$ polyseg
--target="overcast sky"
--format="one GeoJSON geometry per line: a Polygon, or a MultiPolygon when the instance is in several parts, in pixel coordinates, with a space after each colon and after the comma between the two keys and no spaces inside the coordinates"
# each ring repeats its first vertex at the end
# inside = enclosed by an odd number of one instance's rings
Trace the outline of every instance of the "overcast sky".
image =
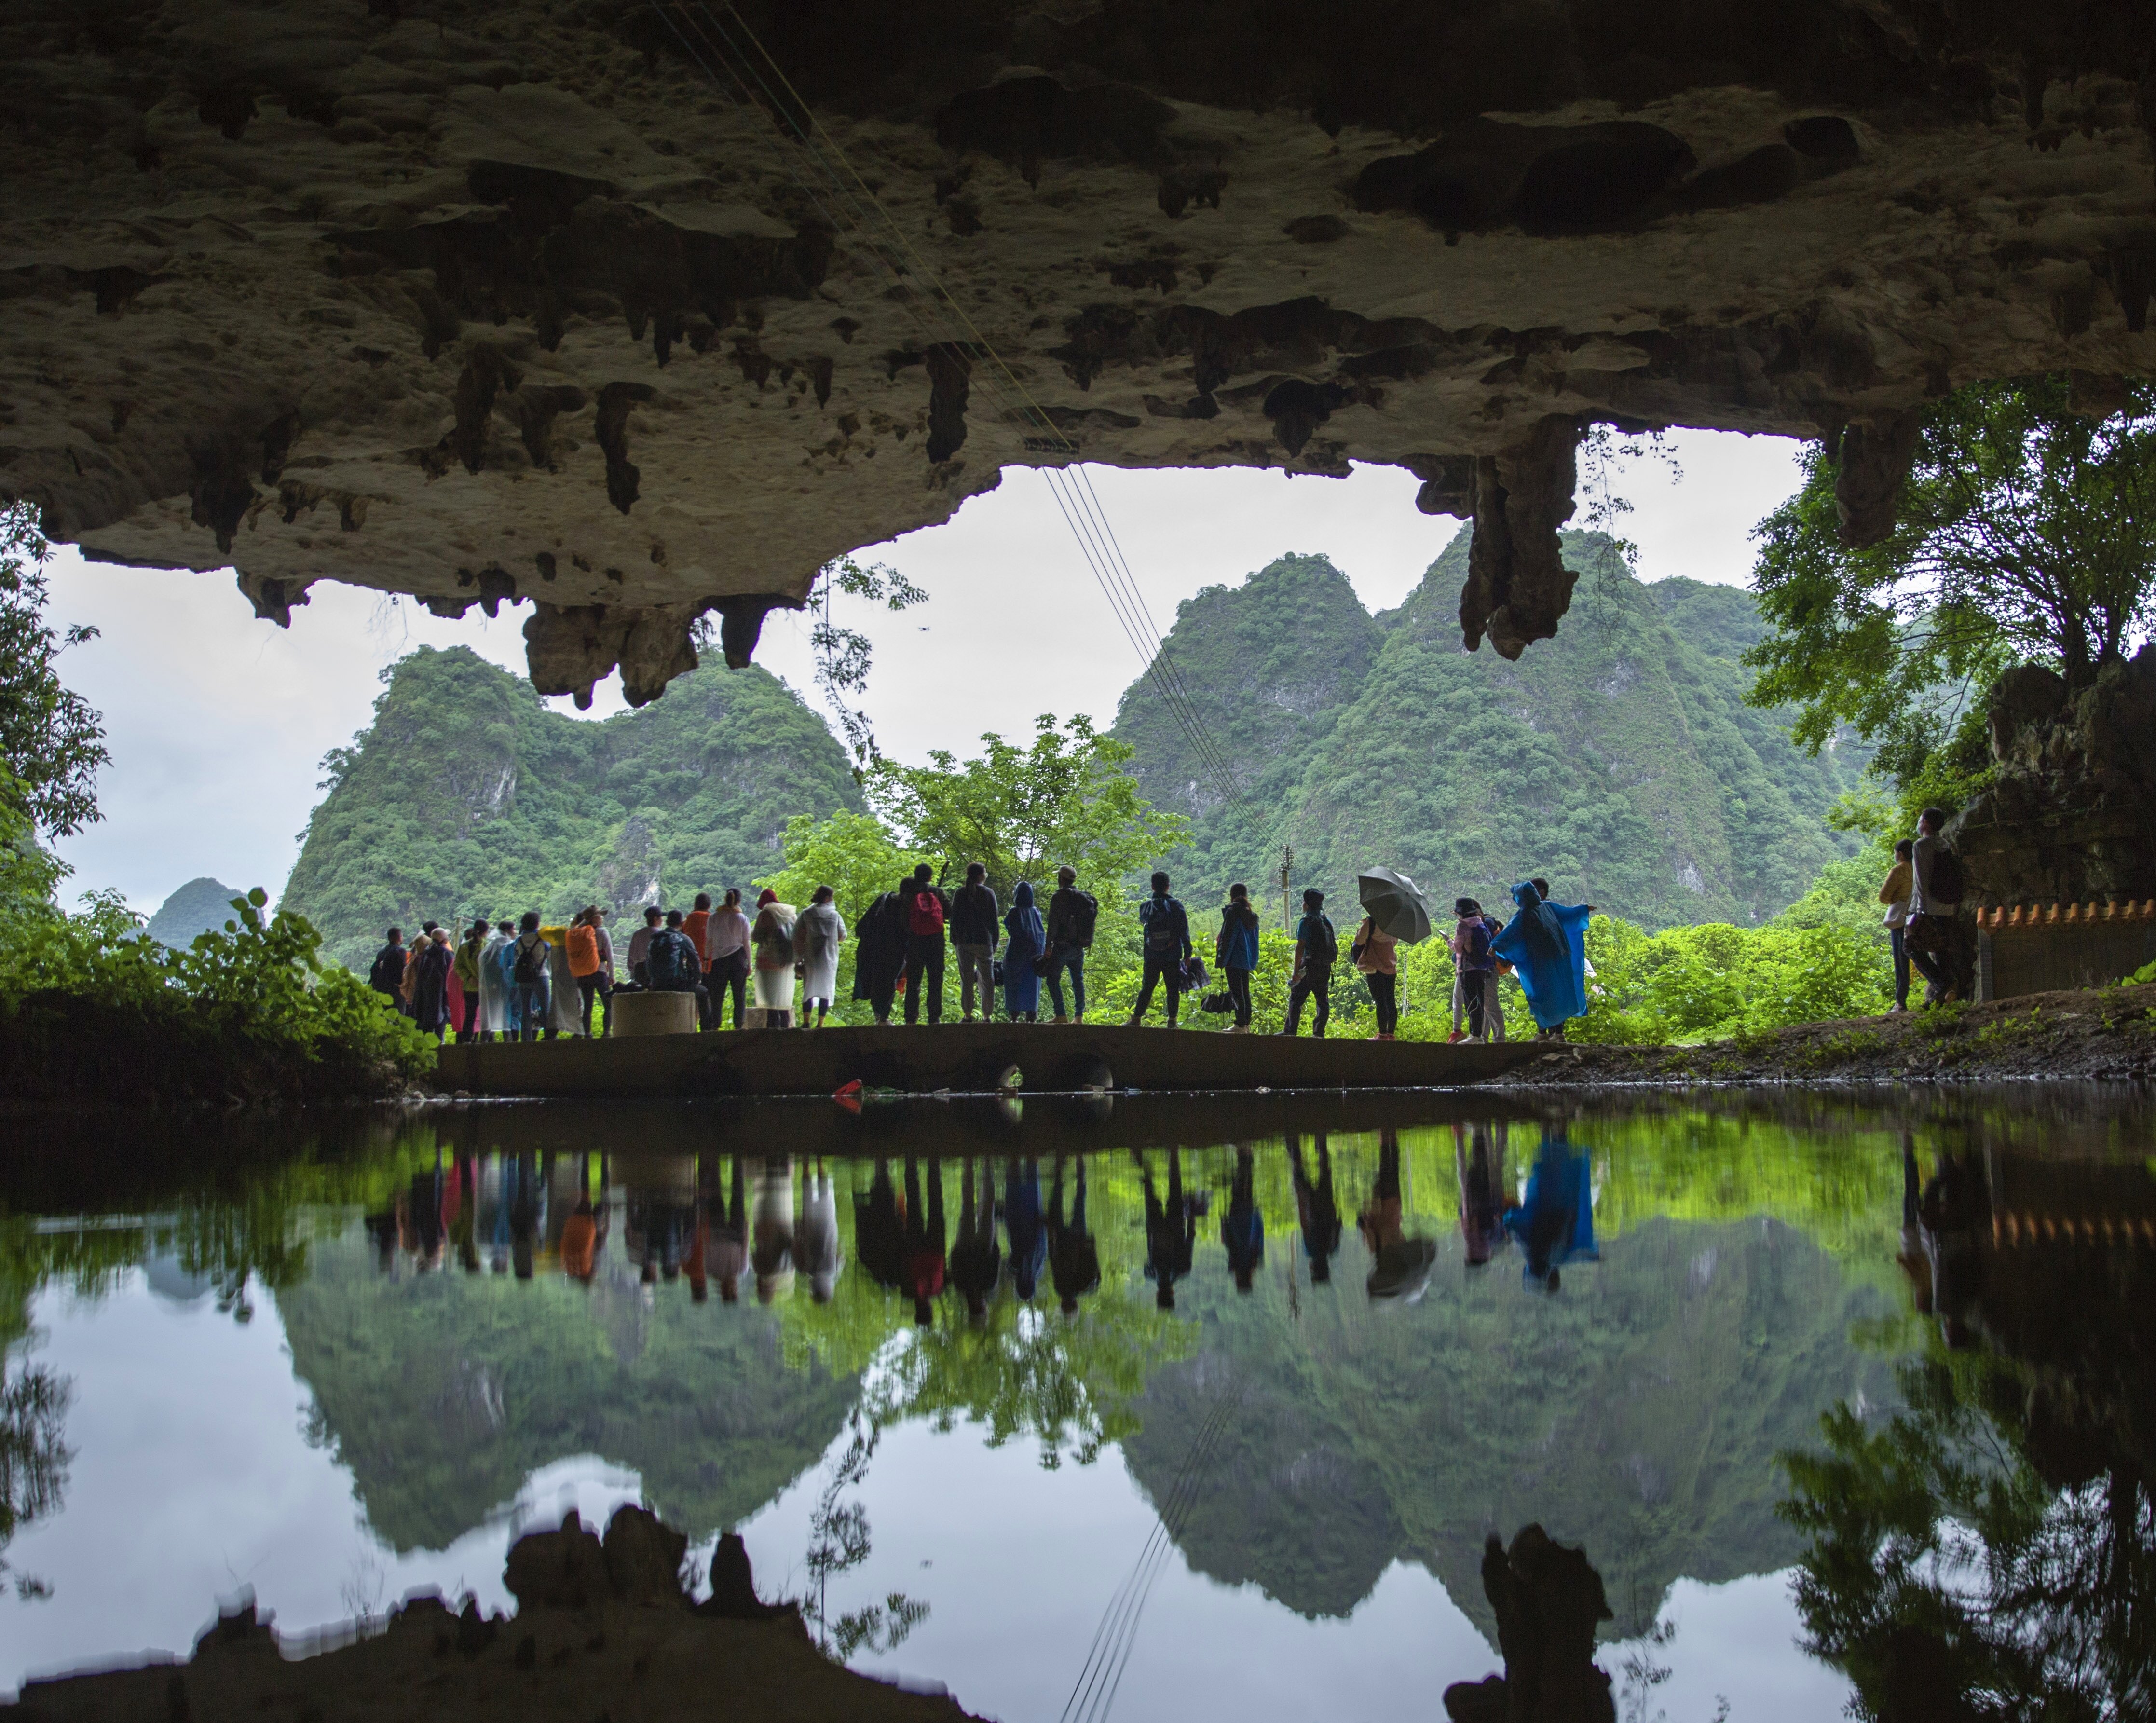
{"type": "MultiPolygon", "coordinates": [[[[113,887],[146,913],[181,883],[206,873],[236,887],[280,891],[318,791],[320,759],[366,726],[382,669],[419,645],[462,645],[521,673],[525,607],[450,623],[362,589],[321,583],[288,631],[255,620],[228,570],[202,574],[94,565],[63,549],[50,565],[53,621],[95,625],[101,637],[65,655],[63,675],[103,712],[113,760],[99,780],[102,821],[59,846],[74,872],[62,895],[113,887]]],[[[886,753],[915,760],[935,746],[968,753],[984,730],[1021,736],[1043,711],[1111,722],[1119,694],[1141,669],[1037,471],[1010,469],[998,490],[968,503],[951,522],[861,553],[898,567],[932,594],[928,604],[899,615],[863,609],[850,620],[875,640],[876,661],[866,704],[886,753]]],[[[1345,481],[1250,470],[1125,471],[1094,467],[1094,483],[1156,623],[1166,630],[1179,602],[1208,584],[1234,584],[1286,552],[1326,553],[1373,610],[1398,604],[1460,525],[1414,511],[1415,480],[1396,468],[1361,468],[1345,481]]],[[[1717,433],[1674,435],[1684,478],[1642,463],[1625,480],[1635,510],[1621,528],[1640,546],[1640,573],[1744,584],[1751,565],[1750,528],[1796,486],[1796,443],[1717,433]]],[[[767,620],[757,661],[814,697],[804,619],[779,611],[767,620]]],[[[621,710],[618,682],[600,688],[591,717],[621,710]]]]}

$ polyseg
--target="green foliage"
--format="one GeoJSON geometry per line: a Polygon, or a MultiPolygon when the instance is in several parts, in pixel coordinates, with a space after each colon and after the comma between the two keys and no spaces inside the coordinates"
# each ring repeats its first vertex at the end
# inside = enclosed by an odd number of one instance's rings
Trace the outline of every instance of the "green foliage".
{"type": "Polygon", "coordinates": [[[676,680],[653,705],[592,723],[549,711],[529,684],[460,648],[418,651],[390,668],[369,729],[326,759],[327,797],[316,810],[282,902],[316,922],[333,959],[363,971],[388,925],[511,917],[530,908],[558,919],[593,902],[625,913],[652,901],[685,903],[694,892],[746,884],[778,857],[790,819],[861,807],[844,752],[820,718],[768,671],[705,667],[676,680]]]}
{"type": "Polygon", "coordinates": [[[1650,1044],[1755,1036],[1799,1023],[1875,1015],[1892,1004],[1892,961],[1875,928],[1864,932],[1830,917],[1839,894],[1823,885],[1795,906],[1804,913],[1750,930],[1725,924],[1669,929],[1651,937],[1628,923],[1598,914],[1589,924],[1587,951],[1594,968],[1589,1016],[1568,1029],[1570,1037],[1586,1042],[1650,1044]]]}
{"type": "Polygon", "coordinates": [[[942,876],[955,882],[968,862],[980,862],[1003,902],[1019,880],[1033,881],[1039,898],[1057,867],[1069,865],[1097,896],[1102,883],[1151,870],[1159,858],[1185,840],[1188,821],[1159,811],[1145,800],[1125,766],[1135,751],[1130,744],[1096,732],[1084,714],[1070,718],[1066,732],[1052,715],[1043,714],[1029,748],[985,733],[983,755],[963,763],[947,750],[932,750],[927,766],[908,767],[880,759],[870,766],[866,779],[870,799],[888,825],[916,850],[941,862],[942,876]]]}
{"type": "Polygon", "coordinates": [[[2123,1464],[2067,1489],[2046,1480],[2032,1458],[2025,1412],[2032,1386],[2000,1360],[1979,1355],[1911,1363],[1899,1372],[1907,1409],[1875,1427],[1845,1403],[1822,1417],[1825,1450],[1781,1455],[1792,1490],[1779,1512],[1807,1539],[1794,1587],[1812,1653],[1848,1671],[1856,1689],[1853,1715],[1882,1720],[1909,1715],[1912,1698],[1929,1715],[1958,1717],[2125,1718],[2148,1715],[2156,1646],[2156,1506],[2137,1466],[2123,1464]]]}
{"type": "Polygon", "coordinates": [[[99,817],[95,801],[95,774],[109,759],[99,716],[80,696],[64,687],[55,666],[63,651],[96,637],[96,630],[79,625],[59,635],[43,620],[48,590],[44,569],[50,548],[38,527],[35,507],[21,503],[0,506],[0,796],[17,806],[49,836],[69,836],[99,817]]]}
{"type": "MultiPolygon", "coordinates": [[[[1905,789],[1939,755],[1945,779],[1966,779],[1984,769],[1984,697],[1999,671],[2018,661],[2050,666],[2077,687],[2149,628],[2156,607],[2156,387],[2129,383],[2126,410],[2106,419],[2088,415],[2065,375],[1970,385],[1926,409],[1912,466],[1897,497],[1895,529],[1881,544],[1851,550],[1839,537],[1834,465],[1817,445],[1805,451],[1804,487],[1761,524],[1754,579],[1761,608],[1776,630],[1747,656],[1759,672],[1753,697],[1763,704],[1798,707],[1797,740],[1816,750],[1845,723],[1880,744],[1879,770],[1905,789]]],[[[1932,800],[1956,802],[1949,780],[1932,785],[1932,800]]]]}
{"type": "Polygon", "coordinates": [[[1613,541],[1599,533],[1567,533],[1563,543],[1580,580],[1563,630],[1514,662],[1461,650],[1456,612],[1469,546],[1461,532],[1399,610],[1370,618],[1342,576],[1322,558],[1282,558],[1238,589],[1209,588],[1180,610],[1168,643],[1194,707],[1240,776],[1244,799],[1224,808],[1207,800],[1204,774],[1144,681],[1125,692],[1114,733],[1134,746],[1132,769],[1153,802],[1195,818],[1190,844],[1168,861],[1188,901],[1205,902],[1236,879],[1249,883],[1263,918],[1280,921],[1281,849],[1293,846],[1292,888],[1317,884],[1351,910],[1355,874],[1373,862],[1404,869],[1444,908],[1460,893],[1502,905],[1512,882],[1539,873],[1568,901],[1589,901],[1650,928],[1717,919],[1754,925],[1775,913],[1848,846],[1821,826],[1825,810],[1857,779],[1862,749],[1809,759],[1791,742],[1783,717],[1748,707],[1742,655],[1764,631],[1747,593],[1678,579],[1643,586],[1613,541]]]}
{"type": "Polygon", "coordinates": [[[47,904],[26,907],[0,927],[0,1066],[11,1095],[158,1104],[185,1100],[288,1099],[391,1093],[431,1066],[434,1050],[410,1024],[348,972],[319,962],[319,937],[306,919],[285,910],[265,917],[266,895],[259,887],[232,902],[235,917],[177,950],[147,939],[116,892],[92,892],[80,913],[66,914],[47,904]]]}

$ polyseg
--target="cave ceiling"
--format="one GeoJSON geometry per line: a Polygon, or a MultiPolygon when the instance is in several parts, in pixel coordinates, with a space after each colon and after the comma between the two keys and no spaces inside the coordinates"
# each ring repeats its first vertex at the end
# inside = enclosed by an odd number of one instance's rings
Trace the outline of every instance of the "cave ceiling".
{"type": "Polygon", "coordinates": [[[325,579],[412,595],[439,615],[520,606],[539,686],[581,695],[617,667],[639,702],[694,661],[690,622],[715,610],[737,661],[769,606],[798,603],[829,558],[944,519],[1013,466],[1264,466],[1329,476],[1370,462],[1413,471],[1422,508],[1473,523],[1463,631],[1510,656],[1554,631],[1571,593],[1554,534],[1572,512],[1578,439],[1590,427],[1701,427],[1824,440],[1853,543],[1883,533],[1923,402],[1967,381],[2049,369],[2081,373],[2094,411],[2118,376],[2156,371],[2148,305],[2156,275],[2156,7],[1902,0],[1570,0],[1009,4],[983,0],[793,0],[694,15],[622,0],[12,0],[1,13],[0,484],[94,558],[236,572],[258,615],[281,622],[325,579]]]}

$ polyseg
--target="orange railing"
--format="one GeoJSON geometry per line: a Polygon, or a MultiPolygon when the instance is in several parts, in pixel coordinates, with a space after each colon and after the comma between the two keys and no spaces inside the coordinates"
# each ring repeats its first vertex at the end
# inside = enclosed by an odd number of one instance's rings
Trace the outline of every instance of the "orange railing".
{"type": "Polygon", "coordinates": [[[2045,926],[2138,923],[2156,920],[2156,899],[2110,901],[2104,903],[1997,906],[1977,911],[1978,927],[1988,930],[2029,928],[2045,926]]]}

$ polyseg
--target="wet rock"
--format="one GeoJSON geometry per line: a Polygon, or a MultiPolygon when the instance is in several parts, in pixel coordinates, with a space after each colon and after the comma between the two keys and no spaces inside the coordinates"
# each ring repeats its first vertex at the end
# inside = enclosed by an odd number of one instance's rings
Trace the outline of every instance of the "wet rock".
{"type": "Polygon", "coordinates": [[[1516,654],[1560,625],[1571,589],[1549,534],[1569,514],[1571,426],[1691,425],[1830,440],[1849,542],[1888,532],[1916,411],[1943,385],[2050,368],[2100,380],[2147,373],[2156,260],[2141,13],[1878,3],[1628,13],[1621,30],[1590,0],[1516,8],[1301,0],[1254,9],[903,3],[847,14],[767,8],[757,25],[787,92],[773,109],[733,103],[658,9],[480,0],[439,18],[399,3],[248,12],[241,31],[224,0],[160,0],[138,29],[74,0],[18,0],[0,11],[13,249],[0,273],[0,485],[95,558],[182,568],[235,568],[259,616],[283,624],[313,581],[341,579],[458,614],[490,567],[556,608],[527,638],[543,683],[579,693],[619,668],[639,702],[693,663],[689,624],[716,607],[730,661],[746,661],[766,609],[800,601],[831,557],[943,520],[1010,465],[1084,456],[1132,468],[1261,465],[1339,476],[1358,461],[1428,467],[1420,506],[1472,520],[1477,547],[1462,629],[1516,654]],[[805,171],[794,137],[819,129],[861,177],[805,171]]]}
{"type": "Polygon", "coordinates": [[[609,1521],[603,1544],[606,1568],[615,1598],[624,1602],[647,1603],[684,1602],[680,1576],[687,1541],[685,1535],[665,1526],[649,1510],[629,1504],[619,1508],[609,1521]]]}
{"type": "Polygon", "coordinates": [[[613,1584],[601,1539],[584,1527],[578,1515],[572,1509],[557,1530],[525,1535],[510,1548],[504,1582],[522,1610],[546,1608],[585,1608],[612,1595],[613,1584]]]}

